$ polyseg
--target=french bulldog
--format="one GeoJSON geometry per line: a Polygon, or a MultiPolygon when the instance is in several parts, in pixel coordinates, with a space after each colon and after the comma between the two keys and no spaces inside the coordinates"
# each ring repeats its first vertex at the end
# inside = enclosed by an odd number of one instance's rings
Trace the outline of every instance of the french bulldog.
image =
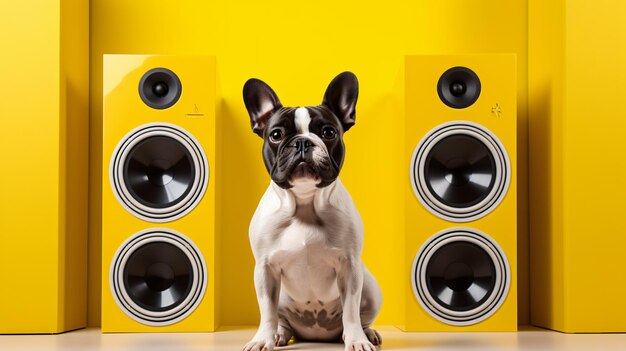
{"type": "Polygon", "coordinates": [[[276,346],[285,346],[293,335],[297,340],[318,341],[339,341],[342,336],[347,351],[373,351],[382,341],[381,335],[370,327],[378,313],[382,302],[382,294],[378,283],[362,262],[361,255],[363,244],[363,223],[350,195],[338,177],[344,160],[345,150],[343,136],[355,123],[359,81],[352,72],[344,72],[335,77],[328,86],[321,105],[302,107],[283,107],[275,92],[264,82],[254,78],[247,81],[243,89],[243,97],[253,131],[264,140],[262,151],[263,159],[271,180],[252,218],[249,229],[249,237],[255,261],[254,281],[260,312],[260,325],[254,337],[244,346],[243,351],[271,351],[276,346]]]}

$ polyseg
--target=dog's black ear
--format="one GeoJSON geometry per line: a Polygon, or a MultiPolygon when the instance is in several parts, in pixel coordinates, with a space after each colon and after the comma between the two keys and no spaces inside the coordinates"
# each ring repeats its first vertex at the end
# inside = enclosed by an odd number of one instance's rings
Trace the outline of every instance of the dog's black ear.
{"type": "Polygon", "coordinates": [[[266,126],[268,120],[274,112],[282,107],[282,105],[277,96],[270,86],[260,80],[255,78],[251,78],[244,84],[243,91],[243,97],[245,105],[250,117],[251,126],[254,132],[263,138],[263,132],[266,126]]]}
{"type": "Polygon", "coordinates": [[[358,97],[358,81],[356,76],[351,72],[346,71],[336,76],[329,85],[325,93],[322,104],[328,107],[339,119],[343,126],[344,132],[351,128],[355,123],[356,116],[355,113],[356,105],[358,97]]]}

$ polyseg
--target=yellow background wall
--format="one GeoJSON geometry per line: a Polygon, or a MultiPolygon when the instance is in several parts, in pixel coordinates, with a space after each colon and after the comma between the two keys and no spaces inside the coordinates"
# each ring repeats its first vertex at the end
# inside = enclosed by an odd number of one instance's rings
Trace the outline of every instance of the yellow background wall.
{"type": "MultiPolygon", "coordinates": [[[[61,113],[60,108],[61,92],[56,87],[60,87],[60,3],[52,2],[37,11],[33,11],[34,3],[26,2],[10,8],[0,8],[2,28],[0,32],[3,45],[9,49],[7,53],[3,51],[1,74],[7,82],[15,82],[11,92],[2,90],[3,95],[9,97],[2,101],[2,134],[0,138],[3,165],[10,165],[23,172],[24,181],[32,184],[29,194],[40,196],[39,206],[49,210],[39,213],[39,217],[28,232],[35,240],[24,239],[23,235],[16,236],[11,245],[1,245],[0,253],[1,273],[8,281],[24,284],[27,291],[32,293],[21,293],[16,289],[5,289],[0,307],[3,315],[19,315],[20,308],[24,308],[24,304],[20,303],[21,295],[28,295],[27,299],[35,301],[34,306],[27,317],[33,317],[38,309],[42,315],[31,327],[35,330],[57,330],[57,323],[59,294],[58,270],[59,258],[58,245],[61,210],[58,205],[61,196],[60,183],[60,154],[59,150],[61,113]],[[23,279],[24,272],[35,273],[37,265],[43,267],[40,274],[52,277],[51,281],[40,282],[48,294],[38,297],[35,281],[23,279]],[[29,84],[35,81],[47,89],[36,90],[32,96],[38,104],[28,104],[30,114],[23,113],[26,102],[22,97],[31,90],[29,84]],[[31,252],[35,259],[21,271],[6,269],[16,262],[22,262],[21,256],[31,252]],[[33,133],[30,139],[15,138],[29,128],[33,133]],[[49,173],[43,180],[39,180],[37,168],[45,168],[49,173]],[[33,17],[34,26],[29,26],[22,18],[27,12],[33,17]],[[23,72],[14,68],[21,63],[34,69],[23,72]],[[41,158],[40,148],[50,152],[36,164],[30,160],[41,158]],[[48,60],[42,62],[38,57],[43,53],[50,56],[48,60]],[[6,35],[15,32],[21,33],[21,37],[6,35]],[[17,149],[21,152],[6,152],[17,149]],[[26,45],[33,42],[39,45],[26,45]],[[38,128],[31,128],[32,123],[38,128]]],[[[29,223],[32,203],[24,194],[24,190],[14,186],[7,186],[5,197],[14,201],[2,201],[2,241],[8,240],[19,227],[13,228],[13,223],[29,223]],[[5,217],[13,220],[5,225],[5,217]]],[[[2,171],[0,178],[4,184],[13,184],[15,174],[2,171]]]]}
{"type": "Polygon", "coordinates": [[[626,244],[623,227],[624,201],[626,190],[622,185],[626,168],[623,153],[626,148],[626,119],[624,115],[622,85],[626,78],[623,66],[626,61],[626,25],[626,3],[610,1],[529,0],[529,39],[529,99],[530,117],[531,193],[532,266],[531,312],[533,325],[569,332],[626,332],[626,300],[606,297],[626,295],[626,275],[624,271],[624,248],[626,244]],[[612,186],[614,179],[621,185],[612,186]]]}
{"type": "Polygon", "coordinates": [[[87,235],[88,121],[89,67],[88,0],[23,0],[0,2],[0,74],[4,83],[0,85],[0,162],[0,182],[5,185],[0,206],[0,275],[5,283],[0,293],[0,333],[52,333],[84,327],[86,323],[87,235]]]}
{"type": "Polygon", "coordinates": [[[518,54],[519,178],[519,285],[520,323],[528,323],[527,162],[526,146],[527,134],[527,0],[451,1],[389,1],[369,7],[362,1],[318,1],[310,3],[243,1],[149,1],[91,0],[91,105],[89,325],[99,325],[100,262],[101,220],[100,216],[102,91],[102,54],[204,54],[217,56],[223,147],[222,182],[222,251],[221,318],[222,325],[256,324],[258,315],[253,285],[253,258],[249,247],[247,231],[249,220],[269,181],[261,157],[262,140],[252,133],[241,96],[242,84],[250,77],[260,77],[274,88],[284,105],[315,105],[320,103],[326,86],[335,75],[344,70],[354,71],[360,80],[360,97],[357,106],[357,125],[346,134],[347,156],[341,177],[357,204],[365,223],[366,232],[364,260],[383,288],[385,300],[378,324],[393,324],[400,313],[402,293],[397,282],[404,278],[398,266],[390,265],[390,258],[401,256],[400,240],[392,240],[402,229],[402,224],[394,216],[402,211],[403,188],[397,181],[399,175],[407,174],[408,165],[400,164],[404,132],[393,126],[402,124],[403,55],[426,53],[481,53],[502,52],[518,54]]]}

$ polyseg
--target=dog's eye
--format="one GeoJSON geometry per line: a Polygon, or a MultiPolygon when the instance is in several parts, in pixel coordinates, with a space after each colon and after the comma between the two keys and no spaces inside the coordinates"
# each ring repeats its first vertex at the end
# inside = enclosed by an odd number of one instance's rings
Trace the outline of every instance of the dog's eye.
{"type": "Polygon", "coordinates": [[[277,143],[283,140],[284,136],[284,135],[283,131],[279,129],[274,129],[276,130],[271,131],[269,136],[269,140],[274,143],[277,143]]]}
{"type": "Polygon", "coordinates": [[[324,139],[331,140],[336,138],[337,132],[333,127],[327,126],[322,129],[322,136],[324,139]]]}

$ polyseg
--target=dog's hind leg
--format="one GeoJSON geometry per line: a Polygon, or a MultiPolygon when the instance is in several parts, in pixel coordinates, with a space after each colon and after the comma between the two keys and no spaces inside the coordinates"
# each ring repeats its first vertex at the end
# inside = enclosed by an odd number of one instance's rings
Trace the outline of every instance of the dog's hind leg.
{"type": "Polygon", "coordinates": [[[365,334],[369,340],[374,345],[380,345],[382,342],[382,338],[378,332],[370,327],[371,326],[378,314],[382,303],[382,293],[380,288],[375,279],[367,269],[364,269],[364,275],[363,288],[362,293],[360,311],[361,323],[365,334]]]}
{"type": "Polygon", "coordinates": [[[275,346],[286,346],[294,334],[292,329],[287,320],[283,317],[279,317],[279,322],[276,335],[275,336],[275,346]]]}

